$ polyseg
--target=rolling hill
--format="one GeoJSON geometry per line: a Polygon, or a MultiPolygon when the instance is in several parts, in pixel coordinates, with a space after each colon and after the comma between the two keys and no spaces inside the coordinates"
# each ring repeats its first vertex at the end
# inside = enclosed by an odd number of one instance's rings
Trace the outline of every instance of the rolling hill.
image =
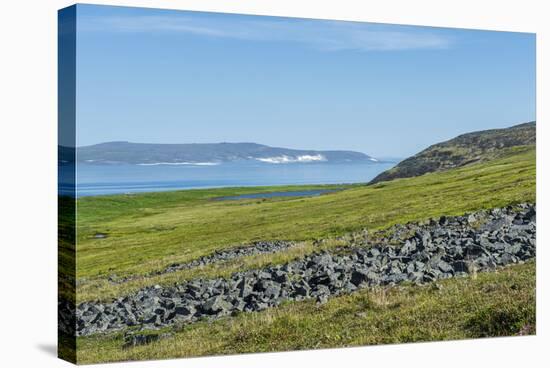
{"type": "Polygon", "coordinates": [[[436,172],[464,166],[469,164],[487,161],[499,157],[502,152],[511,147],[536,145],[536,126],[534,121],[502,129],[497,129],[474,132],[461,135],[445,142],[435,144],[415,155],[404,160],[394,167],[378,175],[369,184],[401,178],[413,177],[432,172],[436,172]]]}
{"type": "Polygon", "coordinates": [[[115,164],[119,163],[142,164],[170,163],[175,164],[198,163],[216,163],[247,160],[255,160],[268,163],[323,162],[369,162],[376,163],[377,160],[361,152],[331,150],[333,151],[303,150],[274,147],[253,143],[219,143],[197,144],[156,144],[121,142],[108,142],[95,145],[78,147],[78,162],[90,162],[102,164],[115,164]]]}

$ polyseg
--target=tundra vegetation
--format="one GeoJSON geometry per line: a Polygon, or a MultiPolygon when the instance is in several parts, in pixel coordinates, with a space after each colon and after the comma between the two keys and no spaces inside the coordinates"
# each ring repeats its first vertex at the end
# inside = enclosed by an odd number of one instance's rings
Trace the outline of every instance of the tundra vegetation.
{"type": "MultiPolygon", "coordinates": [[[[443,216],[456,216],[526,203],[535,203],[535,146],[528,144],[500,148],[497,153],[491,150],[491,157],[420,175],[365,185],[296,186],[210,189],[79,198],[77,204],[77,265],[76,269],[77,303],[108,303],[147,288],[165,288],[198,279],[229,278],[235,273],[281,266],[324,251],[338,252],[347,247],[363,247],[368,250],[371,242],[359,240],[366,234],[387,239],[402,225],[413,222],[423,224],[443,216]],[[316,197],[277,197],[262,199],[216,200],[220,197],[252,193],[314,189],[339,189],[316,197]],[[243,251],[242,256],[233,257],[231,251],[260,242],[286,241],[292,245],[262,252],[243,251]],[[221,261],[204,262],[195,267],[180,266],[210,257],[217,252],[221,261]]],[[[77,359],[79,363],[88,363],[190,356],[290,350],[527,334],[535,333],[535,264],[532,258],[503,267],[498,265],[489,272],[470,272],[462,277],[438,278],[429,283],[404,282],[390,285],[376,285],[333,296],[319,303],[319,298],[286,301],[275,307],[249,313],[239,312],[216,319],[200,319],[191,323],[169,325],[139,332],[140,340],[128,345],[129,332],[136,332],[138,327],[77,337],[77,359]]],[[[394,247],[404,246],[398,240],[394,247]]]]}

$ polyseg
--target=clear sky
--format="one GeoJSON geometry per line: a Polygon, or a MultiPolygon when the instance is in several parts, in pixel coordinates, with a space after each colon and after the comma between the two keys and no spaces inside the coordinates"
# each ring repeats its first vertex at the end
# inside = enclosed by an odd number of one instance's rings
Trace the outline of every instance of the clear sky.
{"type": "Polygon", "coordinates": [[[86,145],[115,140],[155,143],[250,142],[292,148],[357,150],[376,157],[404,157],[415,153],[429,145],[471,131],[510,126],[535,119],[535,34],[529,34],[286,18],[85,5],[77,6],[77,145],[86,145]]]}

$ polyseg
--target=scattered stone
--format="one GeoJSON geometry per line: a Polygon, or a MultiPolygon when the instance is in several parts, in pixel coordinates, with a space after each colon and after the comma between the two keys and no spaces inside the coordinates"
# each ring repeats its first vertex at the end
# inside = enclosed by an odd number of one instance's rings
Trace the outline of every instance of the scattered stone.
{"type": "MultiPolygon", "coordinates": [[[[201,257],[192,261],[185,263],[176,263],[172,264],[163,270],[153,272],[148,276],[153,276],[201,267],[216,263],[223,262],[242,257],[279,252],[287,249],[295,245],[296,243],[276,240],[277,241],[266,241],[256,242],[249,245],[242,246],[221,251],[217,251],[209,255],[201,257]]],[[[125,277],[117,277],[110,277],[110,282],[120,284],[134,279],[136,278],[131,276],[125,277]]],[[[106,234],[101,234],[97,233],[95,237],[99,234],[106,238],[106,234]]]]}
{"type": "Polygon", "coordinates": [[[450,265],[446,262],[442,260],[440,262],[439,260],[438,266],[441,271],[445,273],[452,272],[453,270],[452,266],[450,265]]]}
{"type": "Polygon", "coordinates": [[[187,305],[183,306],[176,307],[174,311],[176,315],[187,316],[191,316],[195,314],[196,310],[193,306],[187,305]]]}
{"type": "MultiPolygon", "coordinates": [[[[491,270],[499,266],[523,262],[536,256],[536,207],[530,203],[517,206],[483,211],[462,216],[434,219],[420,223],[399,224],[393,227],[374,242],[364,230],[361,236],[353,237],[352,247],[330,252],[325,251],[309,255],[283,265],[269,266],[263,269],[238,272],[228,278],[196,279],[167,287],[157,285],[144,288],[131,295],[119,298],[111,303],[87,302],[79,304],[76,308],[69,303],[59,302],[59,321],[61,329],[72,335],[82,336],[121,330],[131,325],[143,329],[156,329],[176,323],[191,323],[204,318],[213,319],[241,312],[254,312],[277,306],[286,301],[313,299],[319,304],[325,304],[329,297],[368,287],[394,285],[404,281],[422,284],[474,272],[491,270]],[[368,241],[368,248],[361,247],[361,241],[368,241]]],[[[170,270],[193,267],[245,255],[284,250],[293,243],[279,242],[259,242],[251,247],[218,252],[183,265],[171,265],[170,270]]],[[[155,341],[163,335],[133,333],[124,338],[127,346],[143,345],[155,341]]]]}
{"type": "Polygon", "coordinates": [[[228,302],[224,300],[222,296],[216,296],[207,300],[201,307],[202,311],[207,314],[212,315],[226,312],[232,309],[232,305],[228,302]]]}
{"type": "Polygon", "coordinates": [[[359,286],[364,283],[367,279],[367,271],[363,270],[356,270],[352,272],[351,279],[351,283],[355,285],[355,286],[359,286]]]}
{"type": "Polygon", "coordinates": [[[295,244],[291,242],[280,241],[270,241],[266,242],[264,241],[252,243],[251,245],[243,246],[226,250],[214,252],[213,254],[205,256],[187,263],[177,264],[173,264],[164,270],[157,273],[158,274],[174,272],[181,270],[190,269],[211,264],[213,263],[222,262],[242,257],[260,254],[273,253],[285,250],[295,245],[295,244]]]}
{"type": "Polygon", "coordinates": [[[327,303],[328,301],[328,296],[324,294],[323,295],[319,295],[316,300],[317,304],[321,305],[327,303]]]}

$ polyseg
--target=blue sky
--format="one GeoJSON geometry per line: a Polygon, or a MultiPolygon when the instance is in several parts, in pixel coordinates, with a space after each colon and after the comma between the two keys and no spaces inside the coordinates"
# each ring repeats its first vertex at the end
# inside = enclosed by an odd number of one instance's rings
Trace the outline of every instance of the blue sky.
{"type": "Polygon", "coordinates": [[[361,151],[376,157],[405,157],[435,143],[469,131],[503,127],[535,119],[535,34],[483,31],[285,18],[84,5],[77,7],[77,145],[86,145],[115,140],[160,143],[253,142],[276,146],[310,149],[345,149],[361,151]]]}

